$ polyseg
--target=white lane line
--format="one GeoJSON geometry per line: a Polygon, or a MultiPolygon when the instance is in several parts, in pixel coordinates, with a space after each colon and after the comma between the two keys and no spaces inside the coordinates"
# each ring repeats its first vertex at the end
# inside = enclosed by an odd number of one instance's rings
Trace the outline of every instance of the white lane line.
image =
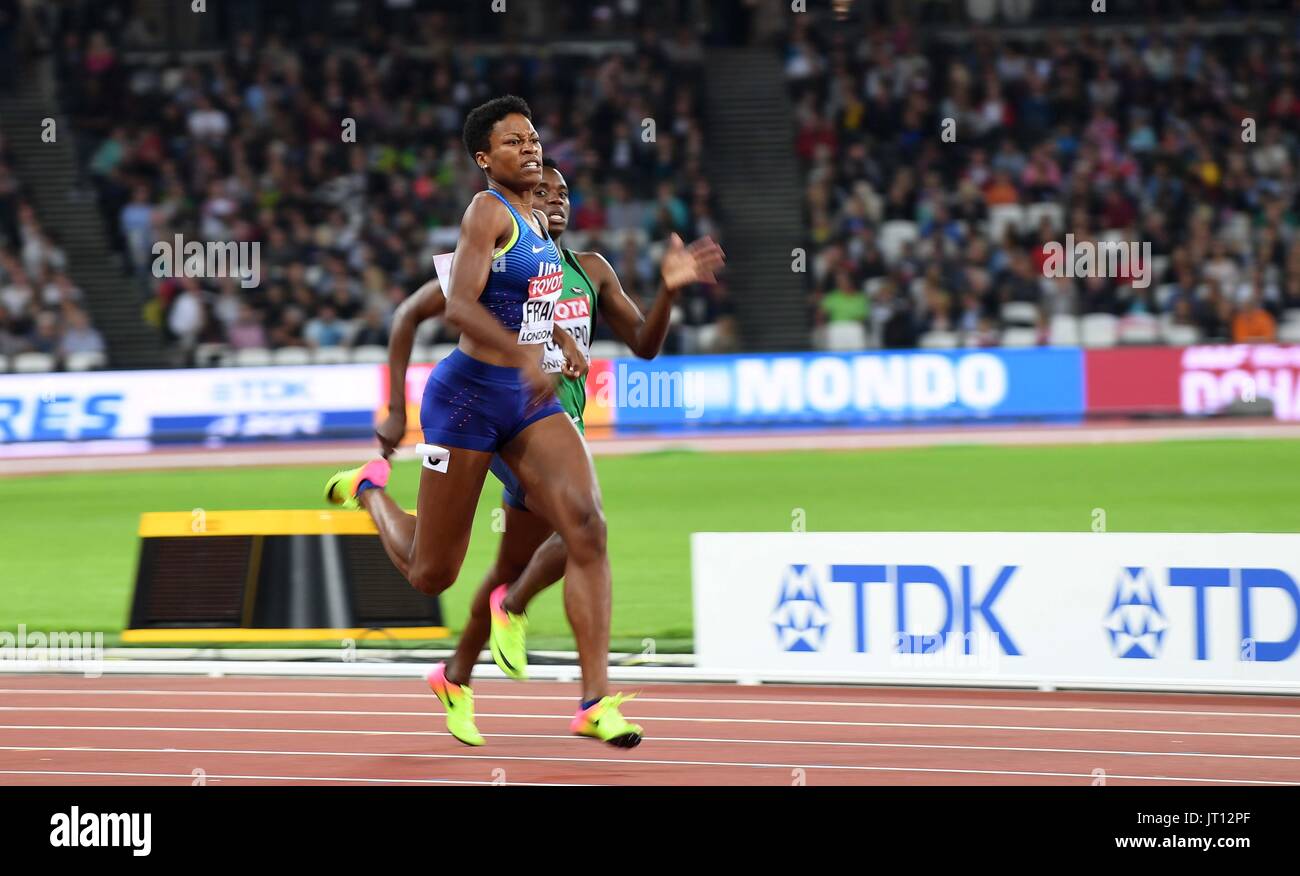
{"type": "MultiPolygon", "coordinates": [[[[1043,747],[973,745],[949,745],[929,743],[889,743],[873,742],[701,737],[670,737],[654,735],[649,740],[658,743],[810,746],[858,748],[949,751],[967,751],[1047,754],[1199,758],[1237,760],[1300,761],[1300,755],[1278,755],[1194,752],[1178,752],[1159,750],[1086,749],[1043,747]]],[[[452,738],[450,733],[442,731],[368,731],[293,729],[261,730],[253,728],[226,729],[218,728],[183,728],[214,732],[289,733],[347,735],[402,735],[452,738]]],[[[588,744],[584,739],[568,734],[484,733],[486,739],[513,739],[588,744]]],[[[0,745],[0,751],[28,751],[43,750],[36,746],[18,745],[0,745]]],[[[175,728],[144,728],[154,730],[163,730],[175,728]]],[[[114,728],[123,730],[140,728],[114,728]]],[[[60,729],[83,729],[70,727],[60,729]]]]}
{"type": "MultiPolygon", "coordinates": [[[[923,729],[944,729],[1046,732],[1115,733],[1185,736],[1219,736],[1226,737],[1300,739],[1300,734],[1258,733],[1101,727],[1090,728],[1039,726],[938,723],[838,721],[718,717],[641,716],[640,721],[676,722],[848,727],[889,727],[923,729]]],[[[438,713],[431,711],[414,711],[284,710],[79,707],[22,707],[0,706],[0,712],[146,713],[157,714],[313,715],[356,717],[411,717],[428,718],[438,713]]],[[[498,718],[532,720],[572,720],[569,714],[477,713],[477,718],[498,718]]]]}
{"type": "MultiPolygon", "coordinates": [[[[613,756],[601,758],[485,754],[481,755],[463,754],[302,751],[284,750],[105,748],[46,747],[28,750],[76,753],[223,755],[264,755],[284,757],[394,758],[441,760],[545,762],[549,763],[591,763],[625,765],[736,767],[751,769],[793,769],[867,772],[918,773],[1050,777],[1092,779],[1095,774],[1046,771],[989,770],[923,767],[895,767],[851,765],[646,759],[613,756]]],[[[1296,785],[1296,782],[1264,780],[1166,776],[1147,776],[1107,773],[1108,779],[1206,783],[1275,785],[1296,785]]]]}
{"type": "MultiPolygon", "coordinates": [[[[946,703],[918,703],[875,701],[844,701],[760,699],[637,696],[637,702],[652,703],[726,705],[777,705],[811,707],[823,706],[879,708],[928,709],[1088,714],[1185,715],[1199,717],[1228,717],[1300,719],[1300,712],[1251,712],[1174,709],[1148,709],[1093,707],[989,705],[946,703]]],[[[414,699],[427,700],[431,695],[427,693],[411,693],[268,691],[232,691],[141,689],[96,689],[92,690],[0,688],[0,694],[35,694],[81,696],[128,695],[150,696],[243,697],[266,697],[414,699]]],[[[550,701],[573,702],[573,696],[476,693],[475,701],[496,700],[550,701]]]]}
{"type": "MultiPolygon", "coordinates": [[[[523,782],[498,783],[490,781],[468,780],[343,777],[279,776],[255,775],[208,774],[204,777],[209,780],[242,780],[308,782],[342,782],[421,784],[480,785],[506,784],[524,786],[554,787],[599,786],[570,783],[523,782]]],[[[108,777],[176,778],[192,782],[194,773],[153,773],[139,772],[0,770],[0,775],[57,776],[108,777]]]]}

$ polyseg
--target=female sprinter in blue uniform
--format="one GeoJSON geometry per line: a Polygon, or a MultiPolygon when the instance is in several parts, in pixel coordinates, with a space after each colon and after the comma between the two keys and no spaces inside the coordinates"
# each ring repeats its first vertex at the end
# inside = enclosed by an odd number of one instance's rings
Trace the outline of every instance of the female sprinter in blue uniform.
{"type": "MultiPolygon", "coordinates": [[[[475,662],[491,637],[493,657],[509,677],[523,678],[527,662],[523,612],[532,596],[563,577],[568,553],[546,520],[529,510],[526,494],[514,476],[497,457],[490,469],[503,484],[504,529],[497,556],[475,597],[454,656],[448,662],[437,664],[428,675],[429,685],[445,707],[448,731],[469,746],[485,744],[475,725],[471,677],[475,662]],[[519,607],[507,603],[507,582],[513,582],[508,591],[519,607]]],[[[550,237],[557,243],[564,261],[565,291],[557,308],[555,339],[562,346],[571,338],[585,362],[597,312],[636,356],[647,360],[659,354],[668,331],[672,306],[686,284],[714,281],[714,273],[725,261],[721,248],[708,237],[686,246],[675,234],[671,237],[661,265],[662,282],[649,313],[644,315],[624,290],[610,264],[598,253],[565,250],[561,241],[569,221],[569,188],[556,164],[545,159],[543,180],[534,192],[534,205],[543,208],[550,237]]],[[[389,352],[390,414],[376,431],[386,459],[406,435],[406,375],[417,325],[444,312],[446,302],[437,279],[427,282],[401,305],[394,316],[389,352]]],[[[561,350],[548,348],[543,370],[563,374],[556,391],[564,411],[582,432],[586,393],[583,375],[574,376],[563,371],[561,350]]]]}
{"type": "Polygon", "coordinates": [[[575,732],[628,748],[640,741],[642,730],[619,713],[621,698],[607,695],[611,604],[610,570],[606,550],[606,527],[593,466],[583,440],[554,397],[552,381],[541,369],[542,350],[551,336],[555,305],[564,281],[560,254],[546,230],[546,217],[532,207],[533,193],[542,179],[542,150],[527,103],[509,95],[485,103],[468,114],[463,133],[466,148],[487,177],[489,189],[475,196],[465,214],[451,266],[445,316],[462,333],[457,350],[437,365],[426,385],[420,414],[424,440],[439,450],[424,459],[415,516],[409,515],[385,492],[390,466],[383,458],[335,475],[325,489],[330,502],[369,511],[389,556],[412,585],[425,594],[436,595],[456,581],[467,548],[474,514],[493,453],[499,454],[518,478],[531,506],[552,524],[567,548],[566,585],[571,591],[569,617],[578,648],[583,687],[582,703],[573,725],[575,732]]]}

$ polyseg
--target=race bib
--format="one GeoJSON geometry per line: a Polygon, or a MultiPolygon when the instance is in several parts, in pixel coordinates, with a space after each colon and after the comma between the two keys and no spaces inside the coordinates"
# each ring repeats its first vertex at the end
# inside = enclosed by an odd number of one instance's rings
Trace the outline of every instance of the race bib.
{"type": "Polygon", "coordinates": [[[523,305],[518,341],[522,345],[544,343],[550,340],[554,322],[556,305],[563,289],[563,270],[555,271],[531,278],[528,287],[528,299],[523,305]]]}
{"type": "MultiPolygon", "coordinates": [[[[554,323],[556,330],[567,330],[589,363],[590,353],[591,311],[587,295],[579,287],[574,287],[569,290],[569,297],[562,297],[555,307],[554,323]]],[[[553,334],[545,349],[543,359],[543,371],[547,373],[557,373],[563,370],[564,360],[563,352],[555,341],[553,334]]]]}
{"type": "Polygon", "coordinates": [[[451,293],[450,278],[450,272],[453,259],[455,253],[447,253],[433,256],[433,260],[438,281],[439,281],[444,298],[449,298],[451,293]]]}

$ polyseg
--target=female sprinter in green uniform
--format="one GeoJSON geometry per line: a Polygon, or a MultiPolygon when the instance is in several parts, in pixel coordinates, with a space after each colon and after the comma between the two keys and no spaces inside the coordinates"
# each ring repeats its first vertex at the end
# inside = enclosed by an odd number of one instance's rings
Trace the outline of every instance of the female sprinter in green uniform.
{"type": "MultiPolygon", "coordinates": [[[[497,456],[490,469],[504,484],[505,527],[497,558],[476,594],[455,655],[449,662],[435,666],[428,676],[429,684],[446,709],[448,729],[458,740],[473,746],[484,742],[474,723],[471,671],[489,638],[494,658],[508,676],[524,678],[523,609],[533,595],[563,577],[566,559],[564,545],[546,520],[528,509],[527,498],[514,473],[497,456]],[[518,613],[512,612],[505,582],[513,582],[519,605],[518,613]]],[[[654,358],[662,348],[669,326],[672,306],[681,288],[692,283],[711,282],[724,257],[716,243],[705,238],[687,247],[674,235],[663,261],[661,289],[648,315],[644,315],[625,293],[609,263],[597,253],[561,249],[564,287],[556,306],[555,325],[565,330],[588,361],[595,314],[598,310],[618,337],[640,358],[654,358]]],[[[390,413],[376,431],[386,456],[399,444],[406,432],[405,376],[417,324],[442,313],[446,303],[436,280],[429,282],[400,306],[394,318],[390,347],[390,413]]],[[[563,349],[570,339],[558,336],[545,349],[543,370],[561,374],[555,396],[581,432],[586,401],[585,376],[565,373],[563,349]]],[[[544,211],[550,236],[558,243],[569,218],[569,192],[563,176],[551,160],[544,160],[543,179],[534,192],[534,205],[544,211]]],[[[596,735],[586,702],[570,726],[575,734],[596,735]]],[[[575,612],[589,610],[566,592],[565,606],[572,625],[575,612]]],[[[628,748],[640,742],[640,734],[605,740],[628,748]]]]}

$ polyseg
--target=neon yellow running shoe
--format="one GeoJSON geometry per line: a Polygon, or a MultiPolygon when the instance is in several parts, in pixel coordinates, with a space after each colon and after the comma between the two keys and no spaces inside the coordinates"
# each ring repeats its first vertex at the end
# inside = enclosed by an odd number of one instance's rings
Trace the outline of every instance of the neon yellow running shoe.
{"type": "Polygon", "coordinates": [[[643,732],[641,726],[628,722],[621,714],[618,707],[626,700],[634,698],[636,694],[626,695],[621,693],[611,696],[606,696],[588,709],[580,709],[571,723],[571,732],[578,735],[593,737],[620,748],[633,748],[640,744],[643,732]]]}
{"type": "Polygon", "coordinates": [[[474,719],[473,692],[469,685],[459,685],[449,682],[445,677],[446,663],[439,663],[425,676],[429,685],[447,712],[446,724],[449,731],[456,739],[467,745],[480,747],[486,743],[476,726],[474,719]]]}
{"type": "Polygon", "coordinates": [[[493,590],[489,598],[491,619],[489,644],[494,661],[508,677],[521,680],[527,677],[526,628],[527,624],[526,616],[513,614],[505,610],[503,603],[509,587],[503,584],[493,590]]]}
{"type": "Polygon", "coordinates": [[[375,459],[360,467],[338,472],[327,481],[324,494],[326,501],[341,506],[346,510],[362,510],[357,498],[357,489],[363,480],[368,480],[376,486],[381,488],[386,486],[391,470],[389,462],[383,459],[375,459]]]}

